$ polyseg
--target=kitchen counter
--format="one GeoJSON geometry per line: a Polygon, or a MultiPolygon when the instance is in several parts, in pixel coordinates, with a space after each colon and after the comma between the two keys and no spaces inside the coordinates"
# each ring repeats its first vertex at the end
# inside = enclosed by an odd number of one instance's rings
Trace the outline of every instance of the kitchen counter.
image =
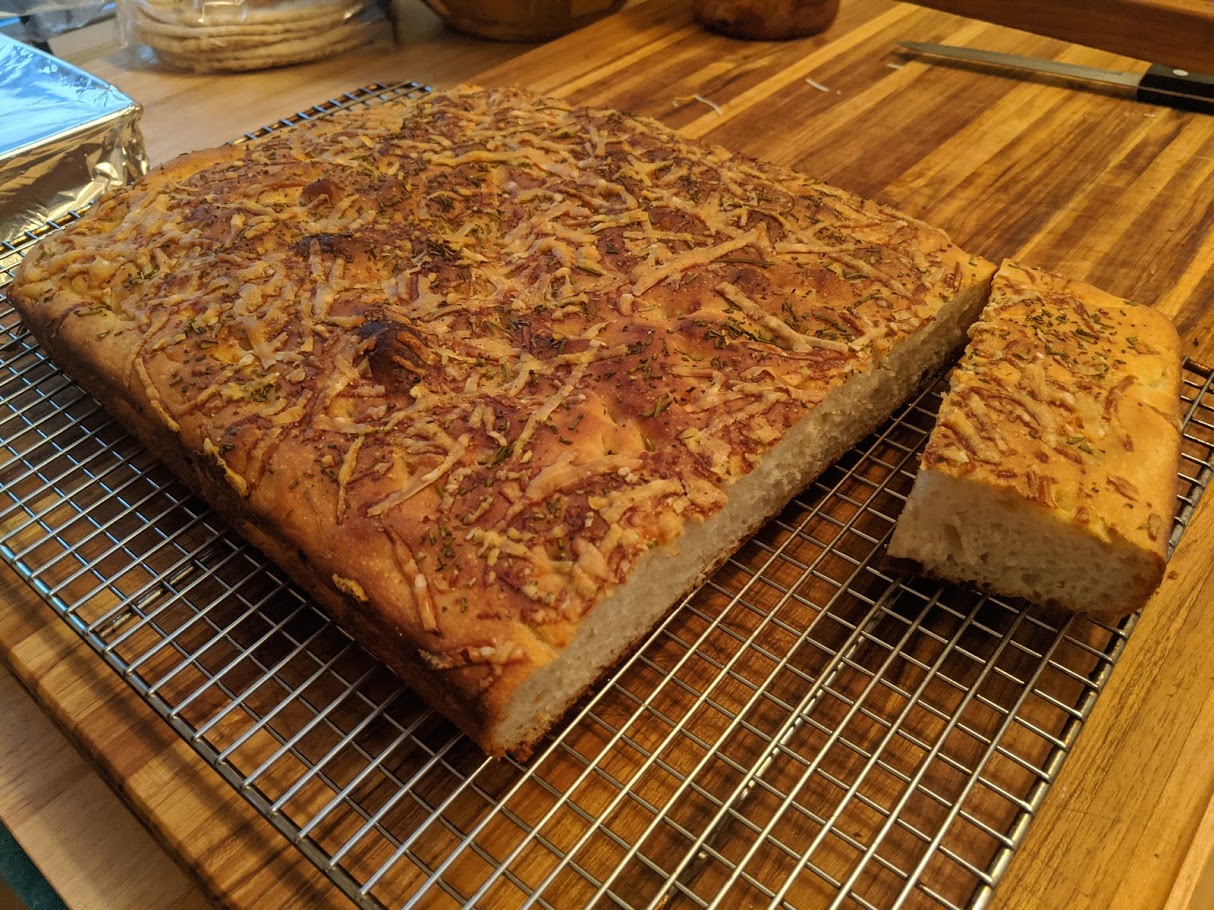
{"type": "MultiPolygon", "coordinates": [[[[882,0],[851,0],[829,33],[792,44],[745,44],[701,33],[681,3],[650,0],[565,39],[538,48],[477,42],[445,31],[426,10],[411,9],[400,49],[347,55],[313,65],[239,76],[203,77],[132,68],[115,56],[87,64],[144,105],[144,131],[152,163],[235,136],[362,84],[410,78],[441,87],[472,79],[489,85],[509,83],[660,118],[690,135],[787,164],[907,210],[948,230],[961,246],[992,258],[1017,257],[1154,305],[1175,319],[1190,357],[1214,363],[1214,118],[1175,112],[1041,80],[905,60],[889,52],[899,38],[969,44],[1118,69],[1146,68],[1114,54],[882,0]]],[[[199,907],[214,899],[232,906],[346,906],[344,898],[134,696],[7,567],[0,567],[0,651],[12,673],[0,675],[0,815],[72,908],[199,907]],[[75,754],[46,712],[86,757],[75,754]],[[122,798],[97,784],[106,779],[122,798]]],[[[1114,673],[993,899],[992,907],[1202,910],[1214,905],[1214,674],[1208,656],[1214,646],[1214,508],[1206,498],[1191,520],[1161,590],[1145,611],[1114,673]]]]}

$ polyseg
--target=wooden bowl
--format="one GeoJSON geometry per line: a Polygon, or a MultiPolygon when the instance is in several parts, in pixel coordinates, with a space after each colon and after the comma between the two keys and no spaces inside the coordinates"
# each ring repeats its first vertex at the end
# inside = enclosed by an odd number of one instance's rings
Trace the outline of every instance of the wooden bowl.
{"type": "Polygon", "coordinates": [[[425,0],[426,4],[432,9],[452,28],[474,36],[504,41],[538,41],[551,39],[586,25],[623,7],[625,0],[425,0]]]}
{"type": "Polygon", "coordinates": [[[697,20],[709,29],[734,37],[759,40],[786,40],[817,34],[829,27],[835,20],[839,7],[839,0],[694,0],[694,10],[697,20]]]}

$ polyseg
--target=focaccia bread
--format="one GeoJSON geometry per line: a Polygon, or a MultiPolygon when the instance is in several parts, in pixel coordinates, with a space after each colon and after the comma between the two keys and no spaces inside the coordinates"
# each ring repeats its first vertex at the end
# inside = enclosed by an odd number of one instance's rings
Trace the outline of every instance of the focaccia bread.
{"type": "Polygon", "coordinates": [[[1175,508],[1180,439],[1181,342],[1167,316],[1072,280],[1005,262],[995,277],[990,301],[970,333],[970,343],[952,375],[913,488],[889,545],[890,555],[915,560],[929,572],[947,579],[976,583],[997,593],[1060,606],[1100,617],[1116,618],[1141,607],[1161,581],[1175,508]]]}
{"type": "Polygon", "coordinates": [[[29,254],[8,294],[52,357],[322,604],[351,634],[490,752],[522,754],[702,577],[845,450],[883,421],[929,370],[941,368],[982,306],[993,266],[956,248],[940,230],[808,178],[683,139],[655,122],[508,90],[466,88],[305,124],[259,143],[183,156],[110,199],[29,254]]]}

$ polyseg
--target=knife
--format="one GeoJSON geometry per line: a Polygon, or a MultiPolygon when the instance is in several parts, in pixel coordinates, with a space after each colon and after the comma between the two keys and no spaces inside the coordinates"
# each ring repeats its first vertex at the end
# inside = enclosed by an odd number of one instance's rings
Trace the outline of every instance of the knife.
{"type": "Polygon", "coordinates": [[[1053,75],[1082,82],[1113,86],[1132,90],[1135,100],[1189,111],[1214,114],[1214,76],[1153,64],[1145,74],[1108,70],[1051,60],[956,46],[904,41],[899,46],[916,54],[1053,75]]]}

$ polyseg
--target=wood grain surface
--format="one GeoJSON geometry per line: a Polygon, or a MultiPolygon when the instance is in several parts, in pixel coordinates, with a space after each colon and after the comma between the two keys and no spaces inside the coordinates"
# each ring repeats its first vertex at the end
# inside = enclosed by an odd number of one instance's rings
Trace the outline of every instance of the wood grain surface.
{"type": "Polygon", "coordinates": [[[176,866],[146,831],[31,699],[25,697],[12,675],[0,668],[0,767],[4,768],[6,786],[0,789],[0,815],[17,840],[53,875],[56,890],[73,910],[113,908],[116,895],[125,906],[157,907],[166,910],[197,910],[208,905],[188,874],[176,866]]]}
{"type": "MultiPolygon", "coordinates": [[[[509,61],[476,77],[486,85],[512,84],[659,118],[689,135],[788,165],[886,202],[947,229],[961,246],[995,259],[1010,257],[1057,270],[1162,309],[1177,321],[1189,355],[1210,362],[1214,353],[1214,118],[1146,106],[1108,94],[1083,92],[1059,83],[904,60],[891,50],[896,40],[945,41],[1127,70],[1139,65],[1114,54],[884,0],[849,0],[831,31],[796,43],[744,43],[708,34],[693,25],[686,2],[653,0],[516,59],[519,49],[456,43],[449,59],[437,32],[430,62],[403,53],[227,79],[220,94],[212,80],[125,69],[114,63],[92,67],[146,105],[145,127],[155,159],[225,139],[361,82],[410,77],[442,85],[474,74],[487,53],[509,61]]],[[[1211,802],[1214,797],[1214,675],[1205,656],[1214,644],[1214,589],[1209,554],[1214,537],[1214,510],[1206,502],[1192,522],[1159,593],[1146,611],[1108,686],[994,898],[994,907],[1199,908],[1210,892],[1211,802]]],[[[215,897],[232,907],[343,905],[327,883],[74,638],[10,572],[0,569],[0,648],[16,676],[76,741],[148,827],[215,897]]]]}
{"type": "Polygon", "coordinates": [[[1119,53],[1135,59],[1209,73],[1214,66],[1214,5],[1206,0],[1021,0],[1011,3],[1000,0],[920,0],[922,5],[1044,35],[1119,53]]]}

